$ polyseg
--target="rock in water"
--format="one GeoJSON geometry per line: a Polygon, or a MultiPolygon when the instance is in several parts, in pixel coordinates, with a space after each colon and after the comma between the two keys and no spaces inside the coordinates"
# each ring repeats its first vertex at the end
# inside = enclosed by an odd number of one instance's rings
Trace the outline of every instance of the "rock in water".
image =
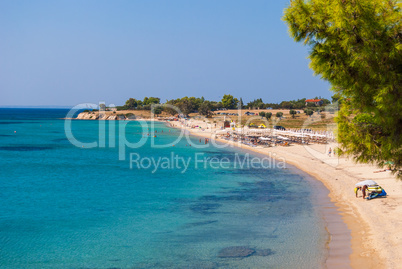
{"type": "Polygon", "coordinates": [[[230,247],[224,248],[219,251],[218,257],[221,258],[242,258],[250,256],[254,254],[255,252],[255,250],[251,248],[243,246],[234,246],[230,247]]]}

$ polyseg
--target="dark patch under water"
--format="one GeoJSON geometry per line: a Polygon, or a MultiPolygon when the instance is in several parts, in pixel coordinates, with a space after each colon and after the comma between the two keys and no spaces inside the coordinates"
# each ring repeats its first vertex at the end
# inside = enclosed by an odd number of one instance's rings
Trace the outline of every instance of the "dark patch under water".
{"type": "Polygon", "coordinates": [[[204,203],[200,202],[202,203],[197,203],[191,206],[190,205],[190,210],[197,213],[204,214],[212,214],[216,213],[215,210],[222,206],[221,205],[217,203],[204,203]]]}
{"type": "Polygon", "coordinates": [[[231,247],[227,247],[219,251],[218,256],[220,258],[242,258],[250,256],[254,254],[255,252],[255,250],[251,248],[243,246],[235,246],[231,247]]]}
{"type": "Polygon", "coordinates": [[[184,227],[187,228],[202,226],[215,223],[219,221],[217,220],[208,220],[210,221],[206,221],[194,222],[186,224],[184,227]]]}
{"type": "Polygon", "coordinates": [[[50,141],[57,142],[68,142],[68,139],[66,138],[56,138],[58,139],[53,139],[50,141]]]}
{"type": "Polygon", "coordinates": [[[4,147],[0,147],[0,150],[7,151],[39,151],[53,149],[53,147],[45,146],[8,146],[4,147]]]}
{"type": "Polygon", "coordinates": [[[229,265],[225,263],[221,263],[205,261],[196,261],[192,260],[189,264],[183,265],[178,265],[177,263],[171,262],[167,262],[145,263],[137,263],[133,268],[149,269],[153,269],[157,268],[158,269],[211,269],[224,268],[228,268],[229,265]]]}
{"type": "Polygon", "coordinates": [[[0,125],[5,125],[18,124],[29,123],[27,122],[4,122],[0,121],[0,125]]]}
{"type": "Polygon", "coordinates": [[[222,195],[208,195],[198,198],[202,201],[216,202],[227,201],[248,201],[269,202],[275,200],[282,199],[285,197],[283,192],[280,196],[275,190],[275,184],[269,181],[259,181],[254,183],[246,182],[240,182],[239,184],[241,188],[231,190],[223,192],[222,195]]]}
{"type": "Polygon", "coordinates": [[[274,254],[274,252],[270,249],[255,249],[245,246],[230,246],[232,247],[227,247],[220,250],[218,254],[219,259],[220,258],[243,258],[255,255],[256,256],[268,256],[274,254]]]}

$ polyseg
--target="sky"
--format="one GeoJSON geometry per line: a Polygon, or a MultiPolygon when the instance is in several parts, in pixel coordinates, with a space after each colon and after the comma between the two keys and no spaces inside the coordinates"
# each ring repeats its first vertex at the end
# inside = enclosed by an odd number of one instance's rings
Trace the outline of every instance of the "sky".
{"type": "Polygon", "coordinates": [[[242,1],[230,0],[154,1],[104,1],[100,0],[73,1],[28,1],[0,0],[0,106],[70,106],[86,103],[123,105],[128,98],[142,99],[146,96],[160,97],[162,101],[187,96],[203,97],[209,100],[220,100],[224,94],[230,94],[247,102],[260,97],[267,103],[319,96],[330,99],[329,84],[313,74],[309,68],[308,47],[296,42],[289,36],[286,24],[281,19],[283,11],[290,1],[279,0],[271,1],[264,0],[242,1]]]}

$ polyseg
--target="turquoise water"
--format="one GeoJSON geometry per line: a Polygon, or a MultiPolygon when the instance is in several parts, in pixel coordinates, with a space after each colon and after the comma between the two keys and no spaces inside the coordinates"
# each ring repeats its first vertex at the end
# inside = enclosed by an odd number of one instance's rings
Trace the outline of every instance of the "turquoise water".
{"type": "MultiPolygon", "coordinates": [[[[105,147],[85,148],[74,146],[66,139],[64,121],[59,119],[67,115],[67,110],[33,109],[0,109],[0,268],[313,268],[322,267],[326,255],[325,244],[328,237],[314,194],[318,187],[307,176],[292,168],[255,169],[235,167],[236,155],[245,157],[247,153],[234,149],[210,147],[202,149],[188,146],[189,142],[183,139],[173,147],[153,148],[149,139],[142,147],[134,149],[126,148],[125,160],[119,160],[119,146],[111,147],[119,137],[119,122],[115,123],[116,138],[111,142],[106,134],[105,147]],[[153,158],[177,156],[191,159],[187,171],[183,173],[180,168],[159,169],[154,173],[149,169],[130,168],[129,153],[136,153],[142,157],[153,158]],[[195,153],[203,157],[227,158],[228,168],[195,167],[195,153]],[[220,250],[234,246],[241,246],[259,252],[247,257],[219,257],[220,250]]],[[[99,121],[72,121],[72,132],[77,139],[84,142],[99,141],[99,121]]],[[[155,142],[159,145],[174,141],[179,134],[178,130],[171,129],[160,123],[154,123],[158,133],[155,142]]],[[[148,130],[142,130],[139,122],[130,122],[126,127],[126,136],[132,143],[147,135],[148,130]]],[[[193,145],[200,144],[198,138],[192,138],[193,145]]],[[[105,130],[109,130],[110,123],[106,122],[105,130]]]]}

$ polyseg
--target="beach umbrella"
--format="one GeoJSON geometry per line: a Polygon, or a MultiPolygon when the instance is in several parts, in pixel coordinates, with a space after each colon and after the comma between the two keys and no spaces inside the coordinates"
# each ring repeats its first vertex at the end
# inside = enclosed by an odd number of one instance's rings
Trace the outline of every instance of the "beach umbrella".
{"type": "Polygon", "coordinates": [[[357,187],[367,185],[367,186],[371,186],[378,185],[375,181],[371,180],[367,180],[359,182],[355,185],[357,187]]]}

